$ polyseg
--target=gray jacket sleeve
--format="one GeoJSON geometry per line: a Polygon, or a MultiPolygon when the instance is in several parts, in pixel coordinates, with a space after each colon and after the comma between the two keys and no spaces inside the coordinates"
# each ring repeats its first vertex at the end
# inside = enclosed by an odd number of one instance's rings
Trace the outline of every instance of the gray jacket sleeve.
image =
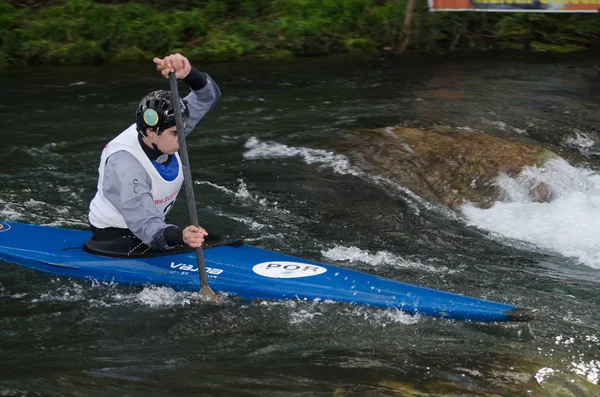
{"type": "MultiPolygon", "coordinates": [[[[151,192],[151,179],[143,167],[132,154],[125,151],[118,151],[109,156],[105,165],[103,187],[103,194],[119,212],[124,218],[125,222],[134,235],[140,239],[145,244],[155,249],[169,249],[165,240],[164,231],[168,226],[174,226],[163,221],[162,214],[155,205],[151,192]]],[[[186,137],[216,104],[221,95],[219,88],[209,75],[207,85],[199,90],[193,91],[185,97],[190,113],[185,132],[186,137]]]]}
{"type": "Polygon", "coordinates": [[[187,104],[191,116],[188,118],[185,133],[186,137],[192,132],[197,125],[216,104],[222,95],[218,86],[211,77],[207,75],[207,85],[203,88],[199,90],[190,92],[184,99],[187,104]]]}

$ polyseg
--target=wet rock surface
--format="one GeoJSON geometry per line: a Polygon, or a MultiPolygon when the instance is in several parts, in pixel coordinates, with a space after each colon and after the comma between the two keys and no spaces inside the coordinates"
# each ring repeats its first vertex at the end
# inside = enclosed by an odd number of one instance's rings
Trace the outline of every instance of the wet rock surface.
{"type": "MultiPolygon", "coordinates": [[[[352,141],[359,143],[348,149],[346,154],[360,161],[363,165],[371,168],[430,202],[443,204],[456,211],[466,200],[484,208],[490,206],[493,202],[502,198],[502,194],[494,181],[500,175],[517,176],[525,166],[542,166],[547,159],[559,157],[552,152],[537,145],[514,142],[487,135],[482,131],[441,126],[422,129],[399,127],[390,127],[378,129],[363,129],[355,131],[352,141]]],[[[548,195],[543,186],[536,186],[531,194],[541,201],[548,200],[548,195]]]]}

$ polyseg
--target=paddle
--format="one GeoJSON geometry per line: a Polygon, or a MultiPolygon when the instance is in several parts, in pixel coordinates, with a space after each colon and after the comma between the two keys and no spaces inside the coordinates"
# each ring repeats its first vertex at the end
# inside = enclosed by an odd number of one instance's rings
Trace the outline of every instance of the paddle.
{"type": "MultiPolygon", "coordinates": [[[[178,140],[180,148],[179,153],[181,160],[181,164],[183,171],[187,205],[192,224],[196,226],[199,226],[193,189],[193,183],[191,174],[184,130],[182,113],[179,105],[180,99],[177,80],[175,72],[171,72],[169,75],[170,84],[173,100],[178,140]]],[[[201,297],[211,301],[216,301],[217,297],[208,284],[203,252],[202,246],[195,249],[201,287],[199,292],[201,297]]]]}

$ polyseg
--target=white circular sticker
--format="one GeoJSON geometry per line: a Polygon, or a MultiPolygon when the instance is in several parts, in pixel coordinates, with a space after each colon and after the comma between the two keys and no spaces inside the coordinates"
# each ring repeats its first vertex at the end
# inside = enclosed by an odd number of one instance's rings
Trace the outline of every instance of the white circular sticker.
{"type": "Polygon", "coordinates": [[[317,265],[296,262],[278,261],[273,261],[271,262],[265,262],[257,264],[253,267],[253,271],[257,274],[265,277],[274,278],[297,278],[313,276],[325,273],[328,269],[317,265]]]}

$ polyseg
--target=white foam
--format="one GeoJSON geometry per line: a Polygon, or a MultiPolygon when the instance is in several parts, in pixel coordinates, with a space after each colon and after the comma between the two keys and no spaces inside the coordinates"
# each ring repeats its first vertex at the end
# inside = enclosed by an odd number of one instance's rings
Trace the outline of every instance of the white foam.
{"type": "Polygon", "coordinates": [[[456,217],[450,210],[440,206],[435,206],[427,202],[410,190],[387,178],[375,175],[367,175],[365,179],[369,180],[377,185],[390,188],[395,191],[401,192],[406,202],[415,215],[420,215],[420,210],[414,203],[416,202],[421,204],[427,209],[433,211],[440,212],[453,218],[456,217]]]}
{"type": "MultiPolygon", "coordinates": [[[[346,305],[348,306],[336,306],[332,309],[325,307],[326,315],[322,318],[329,319],[331,316],[330,310],[338,311],[343,315],[349,317],[353,317],[370,324],[383,327],[390,325],[396,325],[400,324],[405,325],[412,325],[417,323],[421,320],[421,315],[412,315],[395,308],[382,309],[380,308],[373,308],[361,306],[346,305]]],[[[319,304],[327,304],[329,305],[337,303],[330,300],[325,300],[319,304]]],[[[301,314],[300,316],[306,321],[309,317],[301,314]]],[[[313,303],[313,309],[316,308],[316,299],[313,303]]],[[[310,320],[315,319],[314,315],[310,320]]]]}
{"type": "Polygon", "coordinates": [[[285,241],[287,238],[284,234],[280,233],[277,233],[273,234],[264,234],[258,237],[254,237],[246,238],[243,240],[250,243],[255,243],[264,240],[272,240],[285,241]]]}
{"type": "Polygon", "coordinates": [[[382,265],[389,265],[398,268],[411,268],[433,272],[440,272],[453,273],[453,271],[444,266],[437,268],[433,266],[406,259],[387,251],[379,251],[374,253],[354,247],[336,246],[327,250],[322,250],[321,253],[326,259],[337,261],[352,262],[359,261],[375,267],[382,265]]]}
{"type": "MultiPolygon", "coordinates": [[[[59,158],[59,154],[55,153],[54,150],[56,148],[56,144],[50,144],[40,147],[26,147],[21,150],[25,151],[29,155],[33,157],[40,157],[40,160],[47,159],[47,160],[59,158]]],[[[51,169],[56,169],[52,166],[47,166],[51,169]]]]}
{"type": "Polygon", "coordinates": [[[206,181],[198,181],[194,183],[204,185],[210,186],[229,195],[233,196],[243,201],[250,201],[254,207],[255,203],[266,208],[287,214],[289,214],[288,210],[278,208],[278,202],[269,202],[266,198],[262,198],[255,194],[251,194],[246,184],[242,178],[237,179],[238,185],[237,191],[232,190],[222,186],[206,181]]]}
{"type": "Polygon", "coordinates": [[[197,299],[199,293],[191,292],[177,292],[169,287],[164,287],[150,286],[145,288],[134,297],[136,301],[145,305],[153,307],[162,306],[186,306],[191,304],[192,300],[197,299]]]}
{"type": "Polygon", "coordinates": [[[24,219],[24,213],[16,209],[13,205],[6,202],[0,199],[1,208],[0,209],[0,218],[5,220],[12,221],[18,221],[24,219]]]}
{"type": "Polygon", "coordinates": [[[299,325],[316,321],[323,318],[323,321],[331,321],[332,311],[348,317],[353,317],[374,325],[385,327],[389,325],[412,325],[420,322],[421,316],[406,313],[396,308],[391,308],[385,309],[351,305],[339,305],[334,301],[328,299],[324,300],[318,298],[311,301],[306,299],[300,300],[270,301],[260,301],[259,305],[269,308],[284,307],[293,311],[290,315],[289,321],[290,325],[299,325]]]}
{"type": "MultiPolygon", "coordinates": [[[[44,301],[52,301],[75,302],[80,301],[85,299],[84,294],[86,292],[87,288],[78,283],[74,282],[67,285],[62,285],[55,289],[48,292],[44,292],[40,294],[39,298],[33,298],[31,301],[33,302],[44,301]]],[[[53,279],[52,282],[56,283],[58,279],[53,279]]]]}
{"type": "Polygon", "coordinates": [[[205,185],[210,186],[216,189],[229,195],[235,196],[236,193],[234,191],[227,188],[208,181],[196,181],[193,183],[200,185],[205,185]]]}
{"type": "Polygon", "coordinates": [[[253,199],[257,201],[261,201],[261,199],[254,198],[249,192],[246,184],[241,177],[238,181],[238,187],[237,191],[232,190],[220,185],[206,181],[196,181],[195,183],[197,184],[210,186],[222,192],[235,197],[242,199],[253,199]]]}
{"type": "Polygon", "coordinates": [[[589,381],[594,384],[598,385],[600,380],[600,361],[596,360],[592,360],[588,362],[581,361],[577,362],[571,362],[571,370],[577,374],[585,377],[589,381]]]}
{"type": "Polygon", "coordinates": [[[555,370],[551,368],[547,367],[545,367],[538,370],[539,371],[535,374],[535,378],[538,384],[540,384],[544,382],[545,378],[553,374],[554,374],[555,370]]]}
{"type": "Polygon", "coordinates": [[[89,226],[87,220],[83,216],[73,217],[69,216],[78,212],[69,206],[62,206],[32,199],[25,201],[20,201],[9,197],[8,202],[0,198],[0,219],[11,221],[27,221],[30,216],[34,213],[37,223],[41,225],[65,227],[82,227],[86,228],[89,226]]]}
{"type": "Polygon", "coordinates": [[[236,196],[242,198],[253,198],[253,197],[249,192],[246,184],[242,179],[238,179],[238,189],[236,193],[236,196]]]}
{"type": "Polygon", "coordinates": [[[48,205],[48,204],[42,201],[36,200],[30,198],[30,199],[24,202],[23,205],[27,208],[37,209],[42,208],[48,205]]]}
{"type": "Polygon", "coordinates": [[[271,227],[264,224],[259,223],[250,218],[238,215],[233,215],[225,213],[220,211],[216,211],[215,213],[220,216],[231,219],[237,222],[245,224],[252,230],[257,231],[267,227],[271,227]]]}
{"type": "Polygon", "coordinates": [[[544,168],[526,167],[517,179],[501,175],[497,180],[497,184],[506,194],[506,199],[502,202],[496,202],[490,209],[481,209],[469,204],[464,205],[461,210],[464,215],[470,222],[489,230],[510,238],[526,241],[569,257],[577,258],[583,264],[600,269],[600,193],[600,175],[588,169],[573,167],[561,159],[548,161],[544,168]],[[546,202],[536,202],[536,198],[532,196],[531,191],[543,185],[550,200],[546,202]]]}
{"type": "Polygon", "coordinates": [[[310,322],[317,316],[323,316],[323,314],[322,313],[314,312],[310,312],[304,309],[297,312],[293,312],[290,317],[290,324],[293,325],[299,325],[305,323],[310,322]]]}
{"type": "Polygon", "coordinates": [[[411,325],[418,323],[421,317],[417,315],[412,315],[393,308],[389,308],[391,309],[382,310],[374,312],[373,317],[377,323],[383,326],[398,324],[411,325]]]}
{"type": "Polygon", "coordinates": [[[323,166],[331,167],[337,173],[343,175],[352,175],[359,176],[362,172],[357,168],[352,166],[346,156],[341,155],[333,152],[320,149],[302,148],[297,148],[278,143],[273,143],[263,142],[254,137],[248,140],[244,146],[249,150],[244,153],[244,158],[252,160],[259,159],[270,159],[296,157],[300,157],[308,164],[319,164],[323,166]]]}
{"type": "Polygon", "coordinates": [[[600,338],[599,338],[595,335],[587,335],[584,337],[586,342],[592,342],[599,346],[600,346],[600,338]]]}
{"type": "MultiPolygon", "coordinates": [[[[527,133],[527,131],[523,129],[515,127],[509,125],[504,122],[495,120],[490,120],[482,117],[482,121],[487,124],[498,127],[500,130],[505,131],[507,130],[515,132],[522,135],[527,133]]],[[[492,114],[494,114],[493,111],[492,114]]]]}
{"type": "Polygon", "coordinates": [[[565,139],[565,144],[568,146],[580,149],[585,149],[589,148],[594,145],[595,142],[584,133],[578,129],[574,129],[575,136],[570,136],[565,139]]]}
{"type": "MultiPolygon", "coordinates": [[[[43,292],[37,297],[32,297],[31,302],[48,301],[77,302],[85,301],[92,307],[107,307],[124,305],[139,304],[152,307],[186,306],[200,299],[198,292],[176,291],[169,287],[149,286],[145,287],[139,292],[124,293],[119,290],[118,285],[111,283],[99,282],[95,280],[91,280],[91,284],[83,285],[76,282],[60,285],[56,288],[48,292],[43,292]],[[101,292],[102,297],[97,297],[98,292],[101,292]]],[[[226,299],[226,295],[220,294],[217,300],[220,302],[226,299]]],[[[52,279],[53,284],[59,283],[61,279],[52,279]]]]}
{"type": "Polygon", "coordinates": [[[369,308],[361,306],[354,306],[346,308],[345,311],[346,315],[352,316],[379,326],[385,327],[389,325],[396,325],[400,324],[407,325],[412,325],[418,323],[422,317],[418,315],[412,315],[395,308],[381,309],[369,308]]]}
{"type": "Polygon", "coordinates": [[[402,198],[409,204],[409,208],[417,215],[421,212],[414,204],[415,202],[419,203],[428,209],[442,213],[450,217],[457,217],[452,212],[444,207],[431,205],[410,190],[389,179],[377,175],[373,175],[363,171],[359,168],[352,165],[346,156],[329,151],[317,149],[291,147],[283,144],[262,142],[253,136],[246,142],[245,147],[249,150],[244,154],[244,158],[252,160],[257,159],[283,158],[294,157],[301,157],[306,164],[319,164],[323,167],[329,167],[335,172],[341,175],[350,175],[358,177],[366,181],[402,194],[402,198]]]}
{"type": "Polygon", "coordinates": [[[458,367],[454,369],[457,371],[463,372],[472,376],[477,377],[483,378],[485,376],[481,372],[475,369],[466,368],[462,367],[458,367]]]}
{"type": "Polygon", "coordinates": [[[563,335],[559,335],[555,337],[555,344],[558,345],[569,345],[574,343],[575,342],[575,338],[573,337],[564,337],[563,335]]]}

